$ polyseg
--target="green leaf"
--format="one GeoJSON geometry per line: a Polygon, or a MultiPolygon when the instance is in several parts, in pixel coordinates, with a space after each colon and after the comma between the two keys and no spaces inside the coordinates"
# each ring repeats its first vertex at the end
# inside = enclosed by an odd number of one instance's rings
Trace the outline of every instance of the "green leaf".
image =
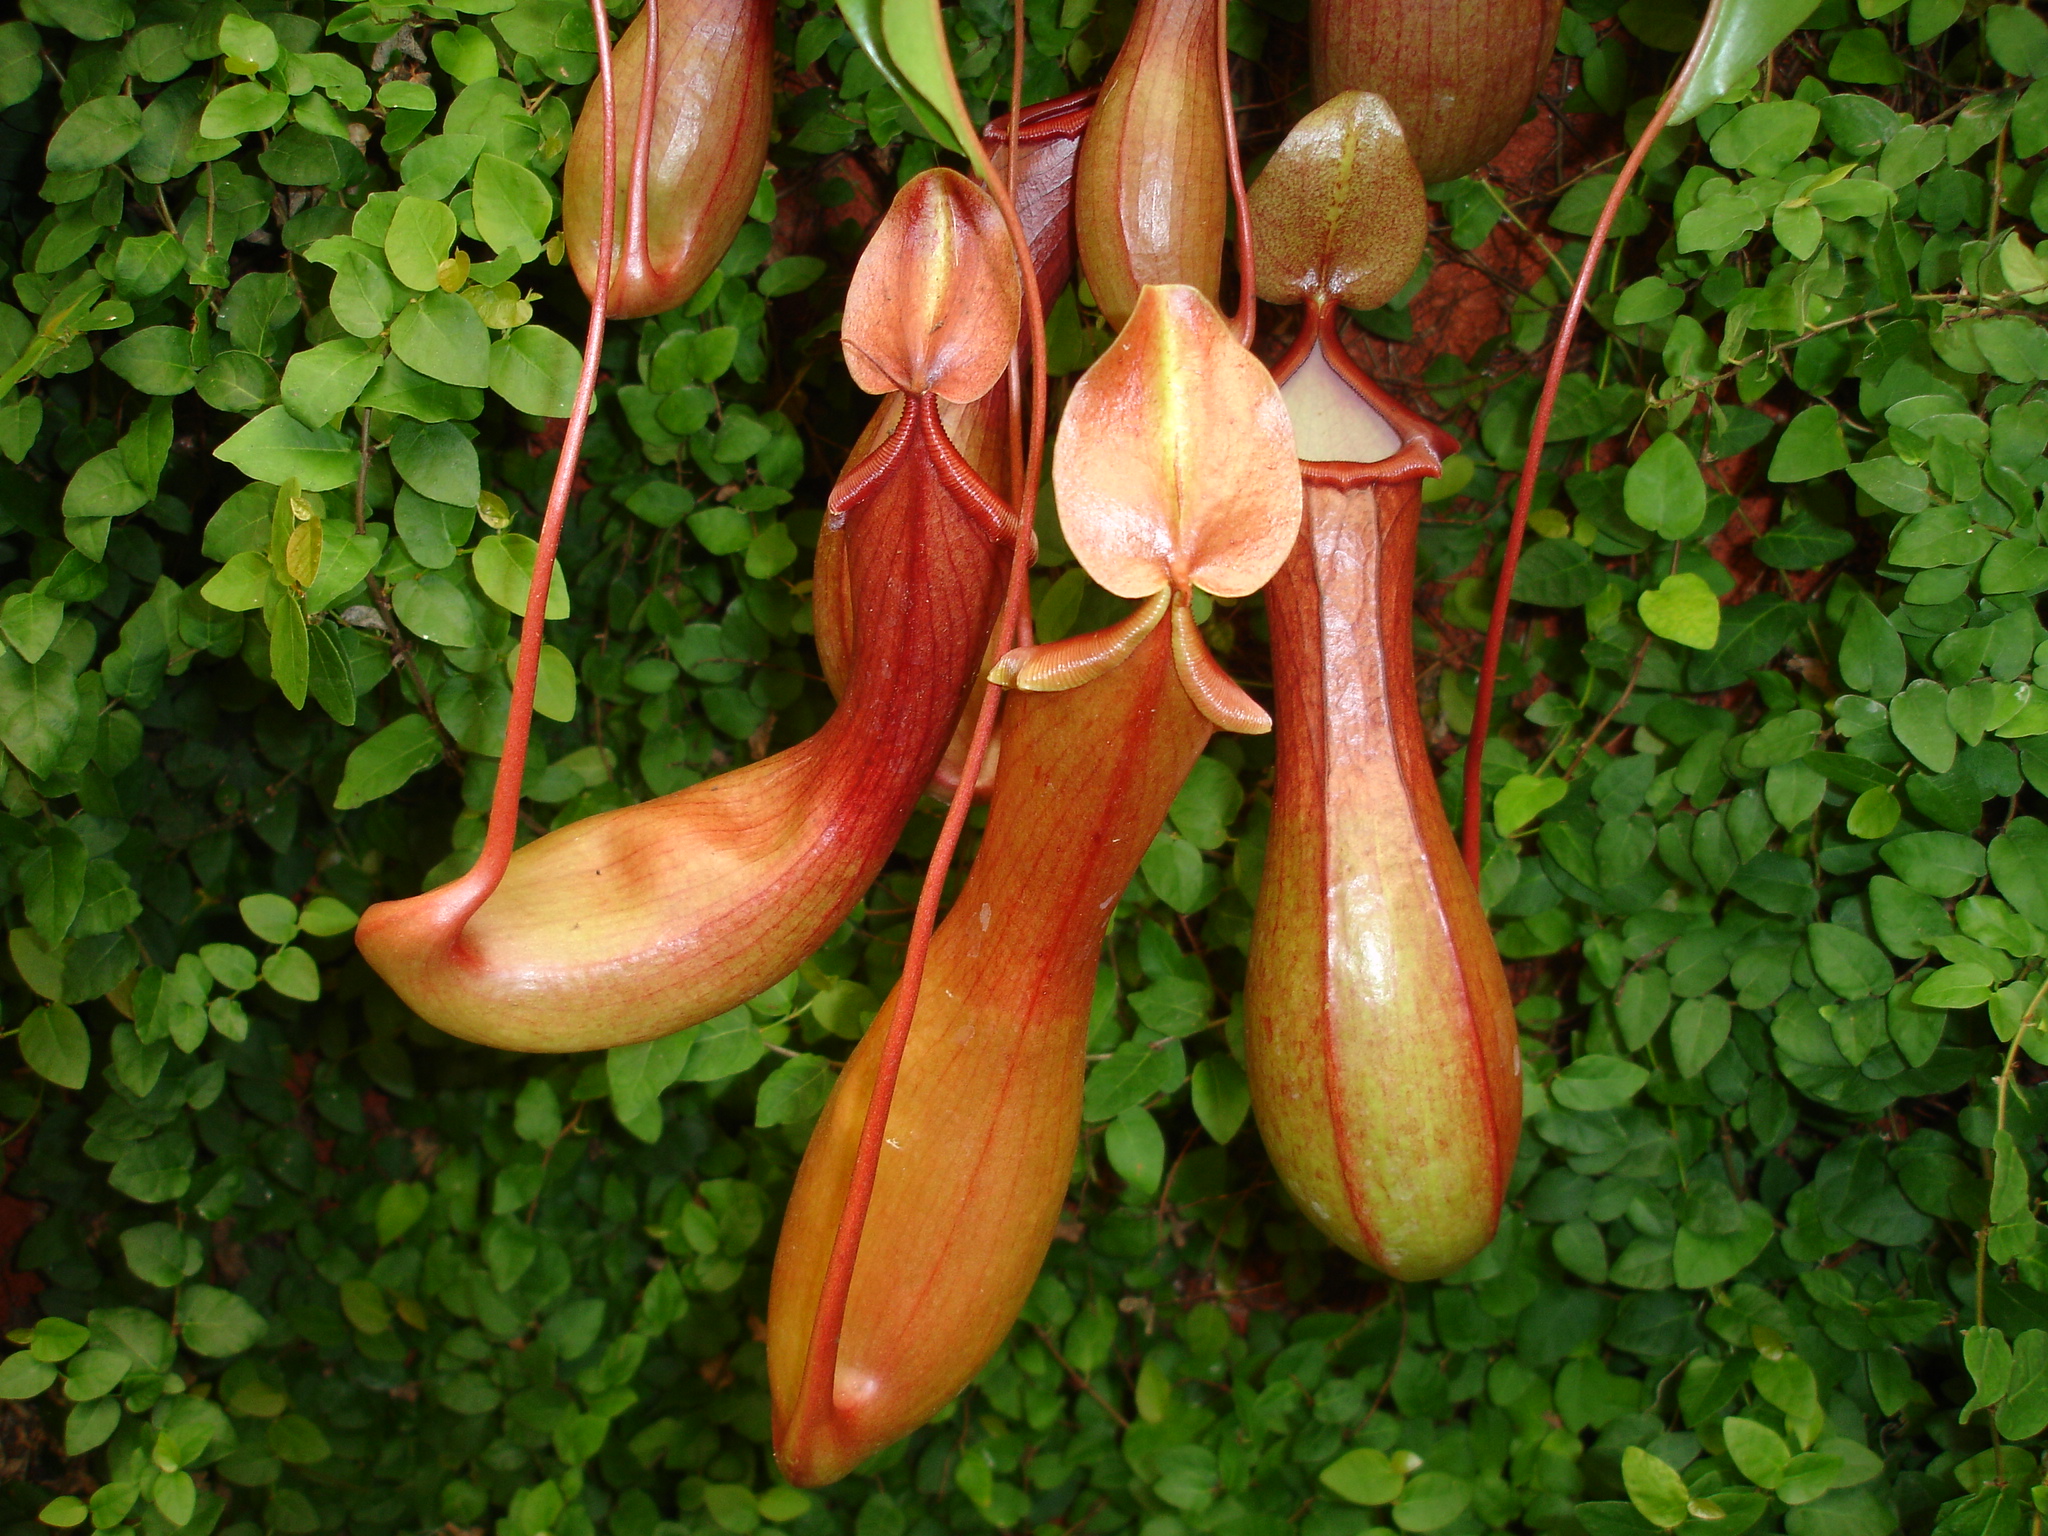
{"type": "Polygon", "coordinates": [[[369,169],[366,161],[350,142],[328,130],[338,117],[323,123],[319,132],[301,122],[285,127],[256,158],[259,169],[276,184],[291,187],[339,187],[359,182],[369,169]]]}
{"type": "Polygon", "coordinates": [[[309,625],[306,634],[308,649],[308,692],[336,724],[352,726],[357,718],[356,697],[350,664],[331,624],[309,625]]]}
{"type": "Polygon", "coordinates": [[[1688,1518],[1690,1498],[1685,1484],[1679,1473],[1666,1462],[1636,1445],[1624,1449],[1622,1461],[1623,1481],[1631,1503],[1641,1515],[1663,1529],[1674,1529],[1688,1518]]]}
{"type": "MultiPolygon", "coordinates": [[[[554,646],[545,644],[541,648],[536,684],[534,710],[546,718],[566,722],[575,718],[577,687],[574,669],[566,655],[554,646]]],[[[506,674],[508,683],[516,681],[517,656],[512,654],[506,657],[506,674]]]]}
{"type": "Polygon", "coordinates": [[[1613,1110],[1628,1102],[1648,1082],[1649,1072],[1636,1063],[1612,1055],[1590,1054],[1579,1058],[1551,1081],[1550,1095],[1566,1108],[1583,1111],[1613,1110]]]}
{"type": "Polygon", "coordinates": [[[1930,773],[1945,774],[1955,763],[1957,737],[1949,717],[1947,692],[1936,682],[1923,678],[1915,681],[1891,701],[1889,715],[1892,731],[1899,741],[1930,773]]]}
{"type": "Polygon", "coordinates": [[[395,615],[407,631],[440,645],[463,649],[480,643],[481,634],[472,602],[461,587],[445,576],[431,573],[396,585],[390,590],[395,615]]]}
{"type": "Polygon", "coordinates": [[[1701,49],[1699,65],[1678,95],[1669,121],[1674,125],[1685,123],[1729,93],[1797,28],[1814,8],[1814,0],[1724,0],[1701,49]]]}
{"type": "Polygon", "coordinates": [[[102,354],[102,361],[142,393],[161,396],[175,396],[193,388],[199,375],[193,361],[192,334],[175,326],[154,326],[135,331],[102,354]]]}
{"type": "MultiPolygon", "coordinates": [[[[495,604],[524,618],[538,549],[535,541],[521,534],[494,534],[480,541],[472,554],[472,569],[478,585],[495,604]]],[[[570,616],[570,602],[562,569],[557,562],[552,571],[544,619],[561,620],[570,616]]]]}
{"type": "Polygon", "coordinates": [[[37,1074],[60,1087],[75,1090],[84,1088],[91,1063],[91,1046],[79,1016],[63,1004],[51,1002],[30,1012],[21,1024],[19,1042],[23,1061],[37,1074]]]}
{"type": "Polygon", "coordinates": [[[284,945],[297,935],[300,926],[297,908],[288,898],[273,894],[255,894],[241,899],[238,909],[245,925],[259,938],[272,945],[284,945]]]}
{"type": "Polygon", "coordinates": [[[279,47],[276,35],[269,26],[253,18],[229,12],[222,17],[217,33],[217,42],[228,69],[238,74],[255,74],[272,68],[278,61],[279,47]]]}
{"type": "Polygon", "coordinates": [[[452,564],[461,545],[466,543],[476,520],[476,507],[438,502],[420,495],[408,485],[400,487],[393,513],[394,527],[412,561],[431,570],[440,570],[452,564]]]}
{"type": "Polygon", "coordinates": [[[0,1361],[0,1399],[23,1400],[38,1397],[54,1383],[58,1374],[54,1365],[37,1359],[29,1350],[21,1350],[0,1361]]]}
{"type": "Polygon", "coordinates": [[[1848,32],[1837,44],[1827,64],[1828,78],[1843,83],[1877,85],[1897,85],[1906,77],[1906,64],[1892,50],[1887,35],[1877,27],[1848,32]]]}
{"type": "Polygon", "coordinates": [[[294,709],[303,707],[309,680],[309,645],[305,615],[298,597],[280,587],[274,587],[265,595],[264,616],[269,632],[269,657],[272,679],[294,709]]]}
{"type": "Polygon", "coordinates": [[[337,338],[294,354],[288,361],[282,378],[280,396],[283,407],[308,428],[326,428],[353,403],[376,375],[382,361],[382,349],[369,342],[353,338],[337,338]]]}
{"type": "Polygon", "coordinates": [[[0,653],[0,740],[21,764],[34,774],[46,775],[54,771],[70,738],[79,713],[79,696],[70,659],[53,649],[31,665],[10,649],[0,653]]]}
{"type": "Polygon", "coordinates": [[[1808,944],[1814,970],[1823,983],[1844,998],[1854,999],[1873,995],[1889,987],[1893,975],[1891,963],[1873,942],[1848,926],[1830,923],[1815,923],[1807,926],[1808,944]]]}
{"type": "Polygon", "coordinates": [[[253,550],[246,550],[233,556],[201,589],[201,596],[214,607],[230,612],[249,612],[262,606],[272,586],[274,578],[267,553],[253,550]]]}
{"type": "Polygon", "coordinates": [[[958,152],[962,146],[946,115],[925,100],[906,78],[892,56],[883,34],[883,0],[839,0],[839,10],[863,51],[930,137],[943,147],[958,152]]]}
{"type": "Polygon", "coordinates": [[[417,298],[400,310],[391,328],[392,352],[403,362],[427,377],[451,385],[479,388],[489,386],[491,369],[490,340],[483,322],[474,307],[460,297],[437,290],[417,298]]]}
{"type": "Polygon", "coordinates": [[[434,764],[441,756],[441,740],[423,714],[403,715],[360,744],[350,752],[335,799],[335,810],[348,810],[391,794],[417,774],[434,764]]]}
{"type": "MultiPolygon", "coordinates": [[[[683,1032],[630,1046],[612,1048],[606,1055],[607,1082],[615,1114],[636,1136],[668,1087],[677,1081],[693,1050],[697,1032],[683,1032]]],[[[653,1121],[654,1135],[641,1137],[651,1141],[659,1137],[660,1121],[657,1113],[653,1121]]]]}
{"type": "Polygon", "coordinates": [[[1987,868],[1998,891],[2022,917],[2039,928],[2048,928],[2048,825],[2032,816],[2021,816],[2009,824],[1988,846],[1987,868]]]}
{"type": "Polygon", "coordinates": [[[391,466],[420,495],[429,500],[460,507],[476,507],[482,488],[478,454],[468,435],[452,423],[427,424],[403,420],[396,425],[390,444],[391,466]]]}
{"type": "Polygon", "coordinates": [[[329,302],[337,322],[352,335],[365,339],[380,337],[404,300],[399,289],[381,265],[358,251],[344,251],[334,261],[335,276],[329,292],[329,302]]]}
{"type": "Polygon", "coordinates": [[[43,75],[39,38],[34,28],[25,21],[12,21],[0,24],[0,111],[16,105],[32,96],[40,85],[43,75]]]}
{"type": "Polygon", "coordinates": [[[1669,1032],[1675,1066],[1683,1077],[1696,1077],[1714,1059],[1728,1039],[1732,1026],[1732,1016],[1728,1001],[1716,994],[1686,1000],[1680,1005],[1672,1019],[1669,1032]]]}
{"type": "Polygon", "coordinates": [[[2048,1428],[2048,1331],[2031,1329],[2019,1334],[2013,1342],[2011,1370],[2004,1403],[1997,1410],[1995,1421],[1998,1432],[2010,1442],[2029,1440],[2048,1428]]]}
{"type": "Polygon", "coordinates": [[[1500,788],[1494,799],[1493,816],[1496,829],[1502,836],[1510,836],[1564,798],[1570,787],[1569,781],[1519,773],[1500,788]]]}
{"type": "Polygon", "coordinates": [[[1368,1447],[1361,1447],[1348,1452],[1325,1467],[1319,1475],[1319,1481],[1334,1493],[1354,1504],[1372,1506],[1390,1504],[1399,1496],[1406,1482],[1404,1474],[1394,1466],[1384,1451],[1368,1447]]]}
{"type": "Polygon", "coordinates": [[[473,208],[478,234],[496,251],[525,263],[538,257],[553,217],[553,201],[547,185],[528,168],[496,154],[480,154],[473,172],[473,208]]]}
{"type": "Polygon", "coordinates": [[[766,1052],[766,1044],[747,1009],[741,1007],[707,1021],[688,1033],[689,1051],[680,1071],[680,1080],[695,1082],[718,1082],[751,1068],[766,1052]]]}
{"type": "Polygon", "coordinates": [[[825,1058],[811,1054],[800,1054],[785,1061],[762,1081],[757,1097],[755,1123],[759,1127],[806,1123],[814,1119],[823,1107],[833,1084],[832,1064],[825,1058]]]}
{"type": "Polygon", "coordinates": [[[797,558],[798,550],[787,529],[779,521],[769,523],[750,540],[744,563],[746,574],[756,580],[766,580],[788,568],[797,558]]]}
{"type": "Polygon", "coordinates": [[[1963,1336],[1963,1358],[1974,1384],[1974,1393],[1959,1411],[1959,1418],[1965,1420],[1978,1409],[1992,1406],[2004,1397],[2012,1375],[2012,1350],[2002,1331],[1997,1328],[1979,1325],[1965,1329],[1963,1336]]]}
{"type": "Polygon", "coordinates": [[[1466,1511],[1473,1498],[1473,1486],[1466,1479],[1438,1471],[1425,1471],[1409,1480],[1394,1503],[1393,1512],[1396,1525],[1406,1532],[1430,1532],[1450,1524],[1466,1511]]]}
{"type": "Polygon", "coordinates": [[[196,390],[203,401],[215,409],[251,415],[278,400],[276,375],[267,362],[252,353],[230,349],[216,353],[211,363],[199,372],[196,390]]]}
{"type": "Polygon", "coordinates": [[[581,370],[581,358],[575,347],[558,333],[535,323],[517,328],[490,346],[490,388],[521,413],[560,420],[571,415],[581,370]]]}
{"type": "Polygon", "coordinates": [[[1687,570],[1667,576],[1657,588],[1644,590],[1638,598],[1638,611],[1646,628],[1661,638],[1701,651],[1711,650],[1719,641],[1722,610],[1717,596],[1702,576],[1687,570]]]}
{"type": "Polygon", "coordinates": [[[296,479],[303,491],[320,492],[354,484],[358,470],[358,447],[339,431],[308,426],[277,405],[262,412],[214,449],[214,455],[254,479],[277,485],[296,479]]]}
{"type": "Polygon", "coordinates": [[[1840,415],[1832,406],[1815,405],[1804,410],[1787,425],[1772,456],[1766,476],[1776,483],[1799,483],[1809,481],[1848,467],[1850,461],[1842,439],[1840,415]]]}
{"type": "Polygon", "coordinates": [[[1606,573],[1583,546],[1569,538],[1544,539],[1526,550],[1517,570],[1513,593],[1514,600],[1567,609],[1582,606],[1606,586],[1606,573]]]}
{"type": "Polygon", "coordinates": [[[255,1345],[267,1331],[268,1323],[252,1304],[232,1292],[204,1284],[189,1285],[179,1294],[176,1321],[183,1346],[201,1355],[216,1359],[240,1353],[255,1345]]]}
{"type": "Polygon", "coordinates": [[[2048,23],[2024,6],[1994,5],[1987,10],[1984,19],[1984,45],[1999,67],[2011,74],[2029,77],[2048,75],[2048,23]]]}
{"type": "Polygon", "coordinates": [[[1802,517],[1772,528],[1754,542],[1752,549],[1765,564],[1779,570],[1812,570],[1828,564],[1849,554],[1855,548],[1855,537],[1846,530],[1834,527],[1811,517],[1802,517]]]}
{"type": "Polygon", "coordinates": [[[1628,469],[1624,483],[1624,510],[1631,521],[1665,539],[1682,539],[1694,533],[1704,520],[1706,509],[1706,488],[1693,453],[1676,433],[1669,433],[1656,439],[1628,469]]]}
{"type": "Polygon", "coordinates": [[[33,395],[15,395],[0,400],[0,455],[17,464],[25,458],[39,436],[44,414],[41,398],[33,395]]]}
{"type": "Polygon", "coordinates": [[[1244,1123],[1251,1104],[1248,1084],[1242,1068],[1228,1055],[1212,1055],[1202,1059],[1194,1068],[1191,1081],[1192,1104],[1198,1118],[1211,1137],[1221,1145],[1230,1142],[1244,1123]]]}
{"type": "Polygon", "coordinates": [[[1104,1147],[1112,1167],[1133,1193],[1149,1197],[1157,1193],[1164,1172],[1166,1149],[1164,1137],[1155,1119],[1141,1106],[1125,1108],[1107,1127],[1104,1136],[1104,1147]]]}
{"type": "Polygon", "coordinates": [[[823,276],[828,267],[822,259],[811,256],[790,256],[774,262],[761,272],[755,283],[757,290],[765,297],[780,297],[807,289],[823,276]]]}
{"type": "Polygon", "coordinates": [[[199,133],[203,138],[232,141],[252,132],[268,131],[282,119],[289,106],[288,95],[255,81],[248,81],[227,87],[209,102],[200,120],[199,133]]]}
{"type": "Polygon", "coordinates": [[[307,951],[295,946],[283,949],[265,958],[262,967],[263,980],[274,990],[287,997],[306,1002],[317,1001],[322,991],[317,965],[307,951]]]}
{"type": "Polygon", "coordinates": [[[1782,1436],[1768,1427],[1751,1419],[1731,1415],[1720,1423],[1729,1454],[1744,1477],[1766,1489],[1775,1488],[1792,1458],[1792,1452],[1782,1436]]]}
{"type": "Polygon", "coordinates": [[[1677,312],[1685,303],[1685,291],[1656,276],[1642,278],[1625,289],[1617,298],[1612,320],[1616,326],[1630,326],[1648,323],[1667,318],[1677,312]]]}
{"type": "Polygon", "coordinates": [[[1805,153],[1821,126],[1820,108],[1802,100],[1782,99],[1746,106],[1718,130],[1711,141],[1711,156],[1723,166],[1745,170],[1760,176],[1774,176],[1805,153]]]}
{"type": "Polygon", "coordinates": [[[1985,848],[1971,838],[1943,831],[1908,834],[1882,846],[1879,854],[1903,883],[1924,895],[1941,898],[1959,896],[1972,887],[1987,871],[1985,848]]]}
{"type": "Polygon", "coordinates": [[[1745,1269],[1759,1257],[1777,1231],[1769,1212],[1756,1201],[1745,1201],[1738,1208],[1742,1224],[1733,1232],[1706,1232],[1683,1226],[1675,1235],[1672,1271],[1676,1285],[1688,1289],[1707,1289],[1724,1284],[1745,1269]]]}
{"type": "Polygon", "coordinates": [[[113,164],[135,146],[142,136],[142,106],[129,95],[106,95],[87,100],[61,122],[48,141],[44,160],[50,172],[57,174],[73,174],[113,164]]]}
{"type": "Polygon", "coordinates": [[[331,1446],[320,1428],[302,1415],[288,1413],[273,1421],[266,1432],[266,1442],[272,1454],[281,1460],[294,1465],[313,1465],[328,1460],[332,1454],[331,1446]]]}
{"type": "Polygon", "coordinates": [[[147,1284],[168,1289],[180,1284],[189,1274],[195,1273],[205,1264],[205,1250],[195,1236],[182,1232],[169,1222],[153,1222],[130,1228],[121,1234],[121,1245],[129,1270],[147,1284]]]}
{"type": "Polygon", "coordinates": [[[30,1347],[32,1356],[39,1361],[58,1363],[68,1359],[86,1345],[91,1336],[89,1329],[75,1321],[55,1316],[44,1316],[34,1326],[30,1347]]]}
{"type": "Polygon", "coordinates": [[[387,1185],[378,1198],[374,1220],[379,1247],[387,1247],[394,1243],[424,1216],[431,1202],[429,1191],[423,1184],[407,1181],[387,1185]]]}
{"type": "Polygon", "coordinates": [[[97,519],[123,516],[142,507],[150,498],[149,492],[129,475],[120,450],[110,449],[86,461],[73,476],[66,488],[63,507],[65,517],[76,519],[97,519]]]}
{"type": "Polygon", "coordinates": [[[1202,859],[1200,850],[1185,840],[1166,831],[1155,836],[1140,865],[1147,886],[1156,897],[1177,912],[1190,913],[1200,909],[1216,894],[1218,884],[1214,870],[1202,859]]]}
{"type": "Polygon", "coordinates": [[[357,914],[345,904],[330,896],[316,896],[306,904],[300,916],[300,928],[304,933],[317,937],[327,937],[350,931],[357,923],[357,914]]]}
{"type": "Polygon", "coordinates": [[[1853,599],[1838,658],[1842,680],[1848,687],[1876,698],[1888,698],[1898,693],[1906,681],[1906,654],[1903,640],[1871,599],[1859,595],[1853,599]]]}
{"type": "Polygon", "coordinates": [[[423,292],[439,290],[439,264],[447,257],[458,229],[454,214],[444,203],[416,196],[403,196],[392,211],[382,248],[392,274],[408,287],[423,292]]]}
{"type": "Polygon", "coordinates": [[[478,27],[466,25],[453,30],[438,30],[431,36],[435,59],[449,74],[465,86],[496,78],[499,69],[497,54],[488,37],[478,27]]]}
{"type": "Polygon", "coordinates": [[[65,604],[37,591],[16,593],[0,605],[0,633],[25,662],[32,664],[41,660],[56,637],[64,619],[65,604]]]}
{"type": "Polygon", "coordinates": [[[552,1145],[562,1134],[563,1120],[559,1101],[552,1086],[545,1078],[536,1077],[528,1080],[515,1099],[513,1130],[520,1139],[543,1146],[552,1145]]]}
{"type": "Polygon", "coordinates": [[[1178,1040],[1169,1040],[1154,1047],[1129,1040],[1118,1046],[1108,1059],[1091,1067],[1084,1089],[1083,1114],[1087,1122],[1110,1121],[1126,1109],[1178,1088],[1185,1075],[1185,1058],[1178,1040]]]}

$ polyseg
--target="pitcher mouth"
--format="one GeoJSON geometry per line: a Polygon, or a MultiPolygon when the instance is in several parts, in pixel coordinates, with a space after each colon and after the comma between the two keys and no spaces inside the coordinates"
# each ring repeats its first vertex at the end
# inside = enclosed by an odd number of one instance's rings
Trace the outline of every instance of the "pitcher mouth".
{"type": "MultiPolygon", "coordinates": [[[[1443,458],[1460,447],[1455,437],[1392,398],[1363,372],[1339,339],[1340,307],[1331,300],[1312,301],[1291,347],[1271,369],[1292,414],[1297,399],[1290,389],[1299,378],[1312,377],[1326,400],[1348,390],[1360,408],[1372,414],[1368,431],[1384,437],[1359,434],[1367,446],[1384,445],[1384,451],[1372,459],[1301,459],[1301,473],[1305,483],[1342,489],[1439,477],[1443,458]]],[[[1325,433],[1317,446],[1325,445],[1333,434],[1325,433]]]]}

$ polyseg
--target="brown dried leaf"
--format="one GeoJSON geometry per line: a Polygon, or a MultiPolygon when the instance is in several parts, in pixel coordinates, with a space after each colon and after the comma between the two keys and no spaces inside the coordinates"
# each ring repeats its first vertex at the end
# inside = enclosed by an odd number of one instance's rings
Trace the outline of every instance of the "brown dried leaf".
{"type": "Polygon", "coordinates": [[[943,399],[961,403],[981,398],[1003,374],[1015,344],[1021,306],[1021,281],[999,209],[987,193],[956,172],[939,167],[917,176],[901,190],[861,256],[847,294],[841,344],[855,382],[869,393],[934,391],[943,399]]]}
{"type": "Polygon", "coordinates": [[[1063,532],[1076,557],[1095,580],[1116,595],[1134,599],[1195,585],[1224,598],[1248,595],[1262,586],[1288,557],[1301,519],[1302,497],[1291,426],[1276,385],[1200,291],[1183,284],[1145,287],[1129,323],[1074,389],[1061,423],[1055,449],[1054,480],[1063,532]]]}
{"type": "Polygon", "coordinates": [[[1427,233],[1428,210],[1422,182],[1398,120],[1380,96],[1356,90],[1336,96],[1297,123],[1248,194],[1257,258],[1259,297],[1277,304],[1326,297],[1356,310],[1378,307],[1400,290],[1419,262],[1427,233]]]}

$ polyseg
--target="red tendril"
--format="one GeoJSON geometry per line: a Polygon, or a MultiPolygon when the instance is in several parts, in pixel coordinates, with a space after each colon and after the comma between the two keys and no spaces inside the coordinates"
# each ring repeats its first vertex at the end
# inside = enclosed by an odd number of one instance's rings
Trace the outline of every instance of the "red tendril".
{"type": "MultiPolygon", "coordinates": [[[[973,736],[921,888],[911,934],[845,1200],[810,1337],[801,1397],[831,1405],[842,1326],[901,1063],[915,1019],[926,961],[948,870],[964,829],[1001,706],[1002,689],[985,687],[973,736]]],[[[991,174],[983,178],[1004,219],[1020,271],[1031,366],[1030,389],[1031,411],[1023,472],[1014,499],[1015,538],[1005,600],[996,632],[1016,644],[1029,621],[1028,574],[1035,555],[1034,521],[1036,489],[1041,478],[1047,410],[1044,317],[1031,248],[1009,188],[991,174]]],[[[1009,179],[1017,177],[1017,137],[1022,88],[1012,102],[1009,179]]],[[[1015,35],[1019,61],[1024,39],[1020,14],[1015,35]]],[[[1021,78],[1021,61],[1013,67],[1013,80],[1021,78]]]]}
{"type": "MultiPolygon", "coordinates": [[[[466,889],[458,930],[498,887],[514,850],[522,782],[538,676],[545,612],[567,507],[574,484],[598,378],[615,260],[616,106],[608,23],[602,0],[591,0],[592,21],[603,44],[597,51],[603,123],[602,192],[599,245],[609,258],[599,263],[579,379],[542,522],[522,627],[517,668],[485,842],[479,860],[463,878],[466,889]]],[[[634,157],[629,203],[644,227],[646,160],[651,97],[644,97],[634,157]]],[[[653,73],[656,0],[649,0],[648,79],[653,73]]]]}
{"type": "Polygon", "coordinates": [[[1476,886],[1480,873],[1482,772],[1499,659],[1512,589],[1552,413],[1577,326],[1609,231],[1632,181],[1702,61],[1723,0],[1711,0],[1692,50],[1616,176],[1588,242],[1549,360],[1543,387],[1536,405],[1496,589],[1477,686],[1472,727],[1466,750],[1461,828],[1462,851],[1468,871],[1476,886]]]}

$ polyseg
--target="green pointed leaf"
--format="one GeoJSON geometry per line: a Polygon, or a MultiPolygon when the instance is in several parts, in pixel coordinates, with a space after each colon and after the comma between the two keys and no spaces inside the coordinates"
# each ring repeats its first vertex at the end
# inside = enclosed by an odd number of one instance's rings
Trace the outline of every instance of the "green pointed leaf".
{"type": "Polygon", "coordinates": [[[1720,0],[1699,50],[1699,65],[1678,95],[1670,120],[1674,125],[1686,122],[1727,94],[1781,44],[1813,11],[1815,0],[1720,0]]]}

